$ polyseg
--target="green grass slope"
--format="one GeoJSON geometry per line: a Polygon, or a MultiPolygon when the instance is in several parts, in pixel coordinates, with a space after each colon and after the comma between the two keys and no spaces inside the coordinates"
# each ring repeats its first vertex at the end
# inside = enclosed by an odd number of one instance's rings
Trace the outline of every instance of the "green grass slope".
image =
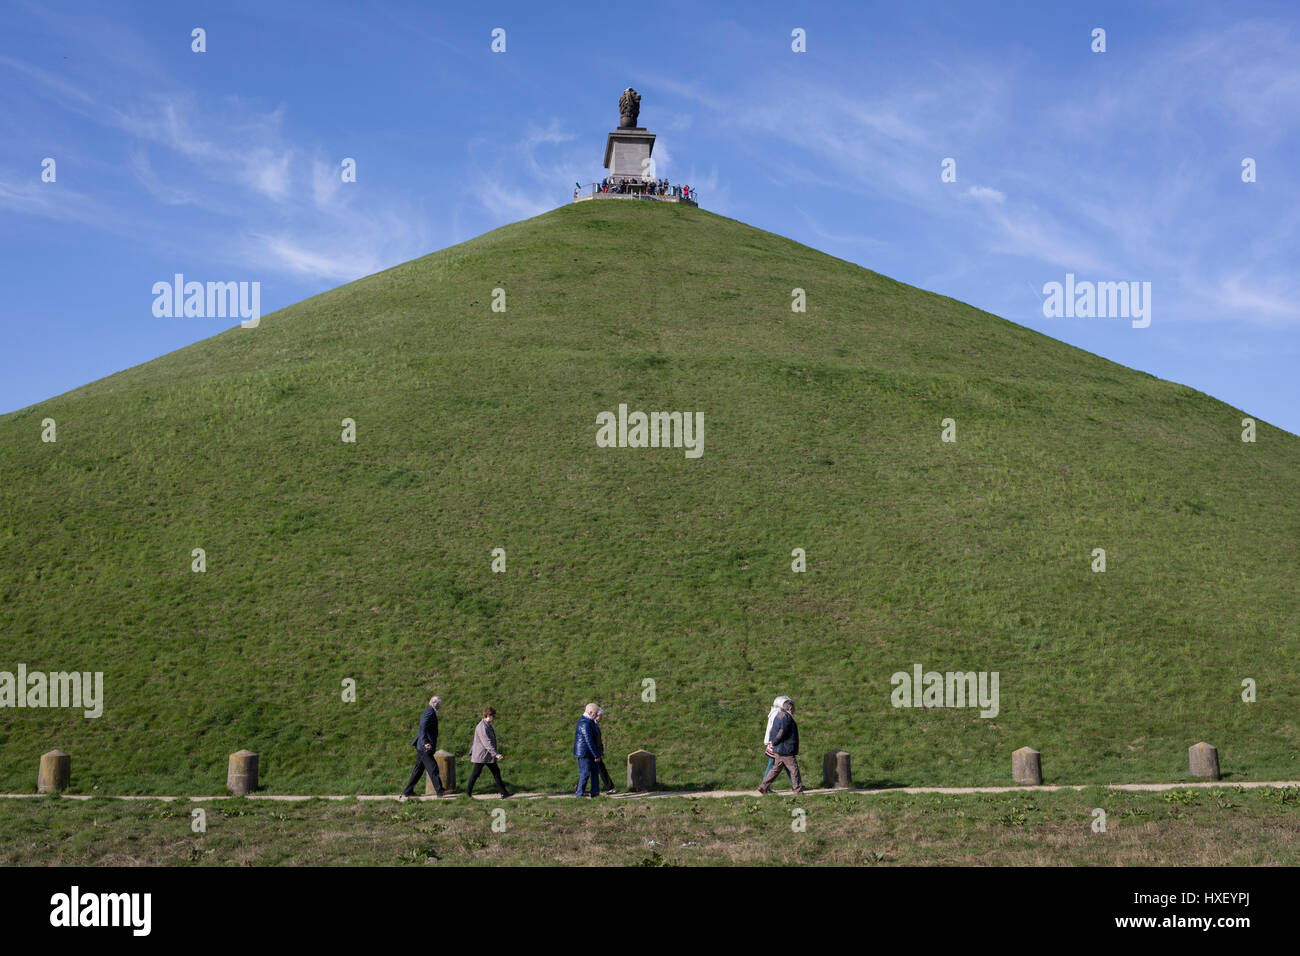
{"type": "Polygon", "coordinates": [[[395,792],[410,768],[413,727],[430,692],[444,695],[442,746],[464,755],[481,706],[495,705],[507,779],[531,790],[573,786],[572,724],[588,699],[605,704],[610,754],[651,749],[666,786],[752,787],[762,768],[761,733],[767,705],[778,692],[797,698],[806,773],[815,778],[823,751],[849,749],[860,784],[1008,783],[1010,751],[1027,744],[1042,751],[1047,782],[1178,780],[1186,774],[1186,747],[1202,738],[1217,745],[1229,780],[1300,777],[1296,576],[1300,518],[1300,438],[1261,423],[1256,444],[1240,441],[1242,413],[1202,394],[1119,366],[996,317],[700,209],[597,201],[558,209],[348,285],[0,420],[0,670],[104,671],[106,712],[93,721],[72,710],[0,710],[0,791],[32,791],[39,753],[57,746],[73,754],[74,791],[219,793],[230,751],[258,750],[270,792],[395,792]],[[1001,713],[984,720],[972,709],[894,709],[890,676],[918,664],[937,671],[999,671],[1001,713]],[[595,416],[623,402],[633,409],[703,411],[706,451],[597,448],[595,416]],[[491,549],[507,549],[507,573],[491,573],[491,549]],[[957,443],[940,443],[943,418],[957,420],[957,443]],[[57,444],[39,440],[44,417],[57,420],[57,444]],[[807,573],[791,572],[792,548],[807,549],[807,573]],[[1090,570],[1092,548],[1107,549],[1106,573],[1090,570]],[[794,287],[807,290],[807,313],[790,311],[794,287]],[[357,443],[341,442],[342,419],[356,419],[357,443]],[[207,573],[190,571],[195,547],[207,550],[207,573]],[[1242,679],[1258,682],[1258,701],[1241,701],[1242,679]],[[490,311],[496,287],[506,289],[506,312],[490,311]],[[345,678],[357,681],[356,703],[341,700],[345,678]]]}

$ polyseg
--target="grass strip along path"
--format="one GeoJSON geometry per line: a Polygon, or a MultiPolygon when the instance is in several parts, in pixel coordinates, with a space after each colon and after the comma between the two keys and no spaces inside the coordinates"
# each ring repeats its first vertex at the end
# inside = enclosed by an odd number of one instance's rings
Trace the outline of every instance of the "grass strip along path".
{"type": "Polygon", "coordinates": [[[462,798],[396,803],[393,797],[351,798],[78,799],[44,798],[0,800],[0,865],[187,865],[214,866],[271,865],[634,865],[1099,865],[1247,866],[1300,863],[1300,786],[1181,785],[1160,791],[1105,788],[1020,788],[998,792],[809,792],[800,797],[656,794],[654,799],[608,798],[594,800],[462,798]],[[1105,813],[1105,830],[1097,829],[1099,810],[1105,813]],[[200,812],[205,832],[193,831],[200,812]]]}

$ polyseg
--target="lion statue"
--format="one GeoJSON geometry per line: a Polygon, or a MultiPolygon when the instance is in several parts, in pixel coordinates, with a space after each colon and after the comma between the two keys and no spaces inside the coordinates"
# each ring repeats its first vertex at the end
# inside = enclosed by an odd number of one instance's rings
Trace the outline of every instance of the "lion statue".
{"type": "Polygon", "coordinates": [[[621,120],[618,128],[636,128],[639,115],[641,96],[633,88],[629,87],[621,95],[619,103],[621,120]]]}

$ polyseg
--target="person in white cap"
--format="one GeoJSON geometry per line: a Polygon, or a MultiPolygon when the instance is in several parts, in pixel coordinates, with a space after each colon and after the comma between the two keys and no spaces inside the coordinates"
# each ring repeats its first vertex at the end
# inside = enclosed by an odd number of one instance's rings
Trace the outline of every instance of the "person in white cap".
{"type": "Polygon", "coordinates": [[[799,739],[797,723],[794,718],[795,702],[787,699],[773,723],[771,744],[774,755],[774,765],[765,776],[758,789],[759,794],[768,794],[771,785],[782,770],[786,771],[790,778],[794,795],[805,793],[797,761],[799,750],[799,739]]]}
{"type": "Polygon", "coordinates": [[[763,774],[764,779],[775,763],[775,755],[772,749],[772,727],[775,719],[782,712],[784,703],[790,699],[786,696],[782,695],[775,698],[768,714],[767,719],[764,738],[764,750],[769,759],[763,774]]]}

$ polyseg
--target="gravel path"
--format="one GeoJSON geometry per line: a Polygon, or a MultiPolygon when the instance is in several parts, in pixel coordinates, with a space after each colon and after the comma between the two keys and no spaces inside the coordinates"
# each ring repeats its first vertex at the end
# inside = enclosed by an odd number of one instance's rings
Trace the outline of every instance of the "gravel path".
{"type": "MultiPolygon", "coordinates": [[[[1087,785],[1054,785],[987,787],[914,787],[875,789],[841,789],[808,788],[805,795],[840,793],[871,795],[896,793],[919,794],[949,794],[1079,791],[1091,786],[1103,786],[1107,789],[1121,791],[1161,791],[1179,789],[1228,787],[1258,788],[1300,787],[1300,781],[1214,781],[1167,783],[1087,785]]],[[[623,792],[604,798],[614,800],[670,798],[674,797],[711,798],[758,796],[757,790],[738,790],[623,792]]],[[[246,799],[285,802],[301,802],[313,799],[341,801],[353,799],[353,795],[299,795],[249,794],[246,799]]],[[[167,802],[184,799],[196,802],[233,799],[227,795],[185,797],[150,795],[119,795],[115,799],[140,801],[155,800],[167,802]]],[[[512,795],[512,800],[576,798],[573,793],[538,793],[521,792],[512,795]]],[[[397,794],[379,795],[354,795],[358,801],[397,801],[397,794]]],[[[62,799],[89,800],[101,795],[97,794],[63,794],[62,799]]],[[[0,799],[38,798],[44,795],[29,794],[0,794],[0,799]]],[[[474,800],[500,800],[494,792],[474,795],[474,800]]],[[[437,797],[418,795],[409,799],[423,801],[437,801],[437,797]]],[[[790,796],[790,790],[773,790],[770,796],[790,796]]],[[[440,798],[446,800],[464,799],[463,794],[440,798]]]]}

